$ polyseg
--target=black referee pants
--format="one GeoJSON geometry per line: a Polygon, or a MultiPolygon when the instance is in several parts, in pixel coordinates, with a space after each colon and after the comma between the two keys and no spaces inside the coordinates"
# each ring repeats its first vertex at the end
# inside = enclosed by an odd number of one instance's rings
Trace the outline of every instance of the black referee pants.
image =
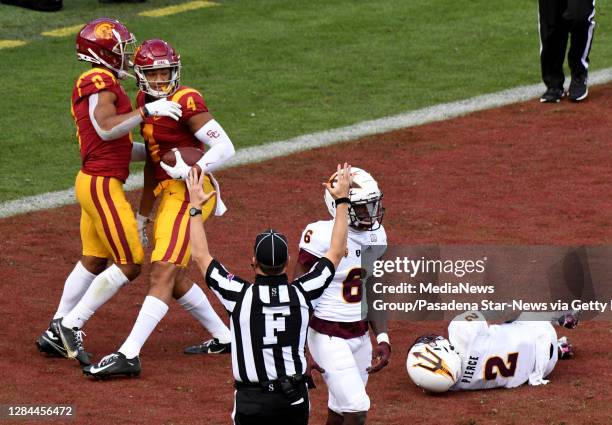
{"type": "Polygon", "coordinates": [[[539,0],[539,15],[541,50],[540,54],[542,78],[548,88],[563,89],[564,77],[563,67],[568,40],[570,41],[570,48],[568,54],[568,63],[573,78],[581,79],[586,78],[589,60],[589,56],[595,24],[594,19],[594,0],[539,0]]]}
{"type": "Polygon", "coordinates": [[[240,389],[236,391],[235,400],[235,411],[233,416],[235,425],[307,425],[308,423],[310,406],[308,396],[308,390],[304,387],[301,396],[302,401],[292,405],[290,400],[282,393],[278,392],[271,393],[263,392],[259,389],[240,389]]]}

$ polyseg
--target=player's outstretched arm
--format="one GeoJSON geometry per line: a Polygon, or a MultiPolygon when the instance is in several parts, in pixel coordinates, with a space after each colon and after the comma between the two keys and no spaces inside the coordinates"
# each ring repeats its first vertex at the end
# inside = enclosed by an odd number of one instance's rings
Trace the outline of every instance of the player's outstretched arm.
{"type": "MultiPolygon", "coordinates": [[[[213,259],[209,251],[204,226],[201,215],[192,215],[190,219],[190,234],[191,252],[193,260],[195,261],[203,275],[205,275],[210,264],[213,259]]],[[[209,193],[204,193],[203,186],[205,175],[204,173],[198,173],[197,169],[192,168],[187,178],[186,182],[190,197],[190,204],[195,208],[201,210],[202,206],[215,194],[214,190],[209,193]]]]}
{"type": "Polygon", "coordinates": [[[104,90],[89,96],[89,108],[91,121],[98,135],[105,141],[117,139],[129,133],[132,129],[142,122],[146,116],[166,116],[178,120],[182,114],[181,108],[178,103],[169,101],[162,99],[149,103],[140,108],[125,114],[117,114],[115,103],[117,97],[115,93],[107,90],[104,90]]]}
{"type": "Polygon", "coordinates": [[[334,265],[336,269],[346,252],[348,231],[348,210],[350,202],[349,194],[351,179],[351,166],[344,162],[344,166],[338,164],[337,177],[337,181],[324,183],[324,184],[336,202],[336,214],[333,228],[330,248],[325,255],[334,265]]]}

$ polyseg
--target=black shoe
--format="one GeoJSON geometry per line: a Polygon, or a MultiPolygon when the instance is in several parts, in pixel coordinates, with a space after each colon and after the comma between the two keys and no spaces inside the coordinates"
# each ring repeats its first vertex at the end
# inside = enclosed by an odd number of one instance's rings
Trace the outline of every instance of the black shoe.
{"type": "Polygon", "coordinates": [[[231,343],[220,343],[217,338],[213,338],[200,344],[187,347],[184,351],[185,354],[220,354],[231,353],[231,343]]]}
{"type": "Polygon", "coordinates": [[[39,351],[51,356],[57,357],[61,357],[68,358],[67,353],[64,347],[59,335],[53,331],[51,324],[50,326],[42,335],[37,338],[36,343],[39,351]]]}
{"type": "Polygon", "coordinates": [[[573,76],[569,88],[568,94],[570,100],[574,102],[578,102],[584,100],[588,96],[587,77],[575,78],[573,76]]]}
{"type": "Polygon", "coordinates": [[[540,101],[542,103],[556,103],[560,102],[560,101],[564,95],[564,93],[563,89],[553,88],[548,88],[545,93],[541,96],[540,101]]]}
{"type": "Polygon", "coordinates": [[[77,328],[70,329],[62,325],[62,318],[52,320],[51,325],[52,331],[59,335],[66,351],[66,357],[71,358],[76,358],[82,366],[91,365],[91,359],[88,353],[86,353],[83,347],[83,338],[84,332],[77,328]]]}
{"type": "Polygon", "coordinates": [[[92,376],[96,378],[105,378],[113,376],[125,375],[129,377],[136,377],[140,375],[141,367],[139,356],[137,356],[131,359],[127,359],[123,353],[115,352],[106,356],[96,365],[90,365],[83,368],[83,372],[85,375],[92,376]]]}

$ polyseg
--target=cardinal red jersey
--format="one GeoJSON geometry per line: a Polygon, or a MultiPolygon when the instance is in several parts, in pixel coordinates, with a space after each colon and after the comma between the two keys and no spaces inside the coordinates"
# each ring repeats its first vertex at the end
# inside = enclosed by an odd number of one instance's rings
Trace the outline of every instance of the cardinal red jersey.
{"type": "MultiPolygon", "coordinates": [[[[203,144],[194,136],[186,122],[194,115],[208,111],[202,96],[197,90],[181,85],[178,90],[167,99],[181,104],[182,116],[178,121],[168,117],[147,117],[141,125],[141,133],[147,144],[147,149],[153,161],[155,170],[155,178],[159,182],[170,178],[160,165],[161,158],[171,149],[179,147],[196,147],[204,150],[203,144]]],[[[145,93],[139,92],[137,96],[137,107],[143,106],[147,101],[145,93]]]]}
{"type": "Polygon", "coordinates": [[[131,133],[117,139],[105,141],[97,134],[91,120],[89,110],[89,97],[101,91],[107,90],[113,92],[117,97],[115,104],[118,115],[132,112],[131,101],[111,71],[101,68],[93,68],[80,76],[76,82],[72,94],[72,107],[71,111],[77,127],[77,138],[79,142],[82,161],[81,170],[87,174],[97,176],[114,177],[124,182],[128,177],[132,146],[131,133]]]}

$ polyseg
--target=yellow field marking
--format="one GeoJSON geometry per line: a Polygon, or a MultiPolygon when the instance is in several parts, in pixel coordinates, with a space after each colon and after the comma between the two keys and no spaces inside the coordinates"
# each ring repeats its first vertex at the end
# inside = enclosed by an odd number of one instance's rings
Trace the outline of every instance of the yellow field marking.
{"type": "Polygon", "coordinates": [[[60,28],[53,30],[42,32],[42,36],[57,37],[63,37],[72,35],[77,34],[79,30],[83,27],[84,24],[79,24],[77,25],[60,28]]]}
{"type": "Polygon", "coordinates": [[[153,17],[159,17],[166,16],[207,7],[219,6],[219,4],[214,2],[206,1],[193,1],[177,5],[161,8],[144,11],[139,13],[138,16],[153,17]]]}
{"type": "Polygon", "coordinates": [[[19,47],[24,45],[28,43],[26,41],[16,40],[0,40],[0,49],[9,48],[19,47]]]}

